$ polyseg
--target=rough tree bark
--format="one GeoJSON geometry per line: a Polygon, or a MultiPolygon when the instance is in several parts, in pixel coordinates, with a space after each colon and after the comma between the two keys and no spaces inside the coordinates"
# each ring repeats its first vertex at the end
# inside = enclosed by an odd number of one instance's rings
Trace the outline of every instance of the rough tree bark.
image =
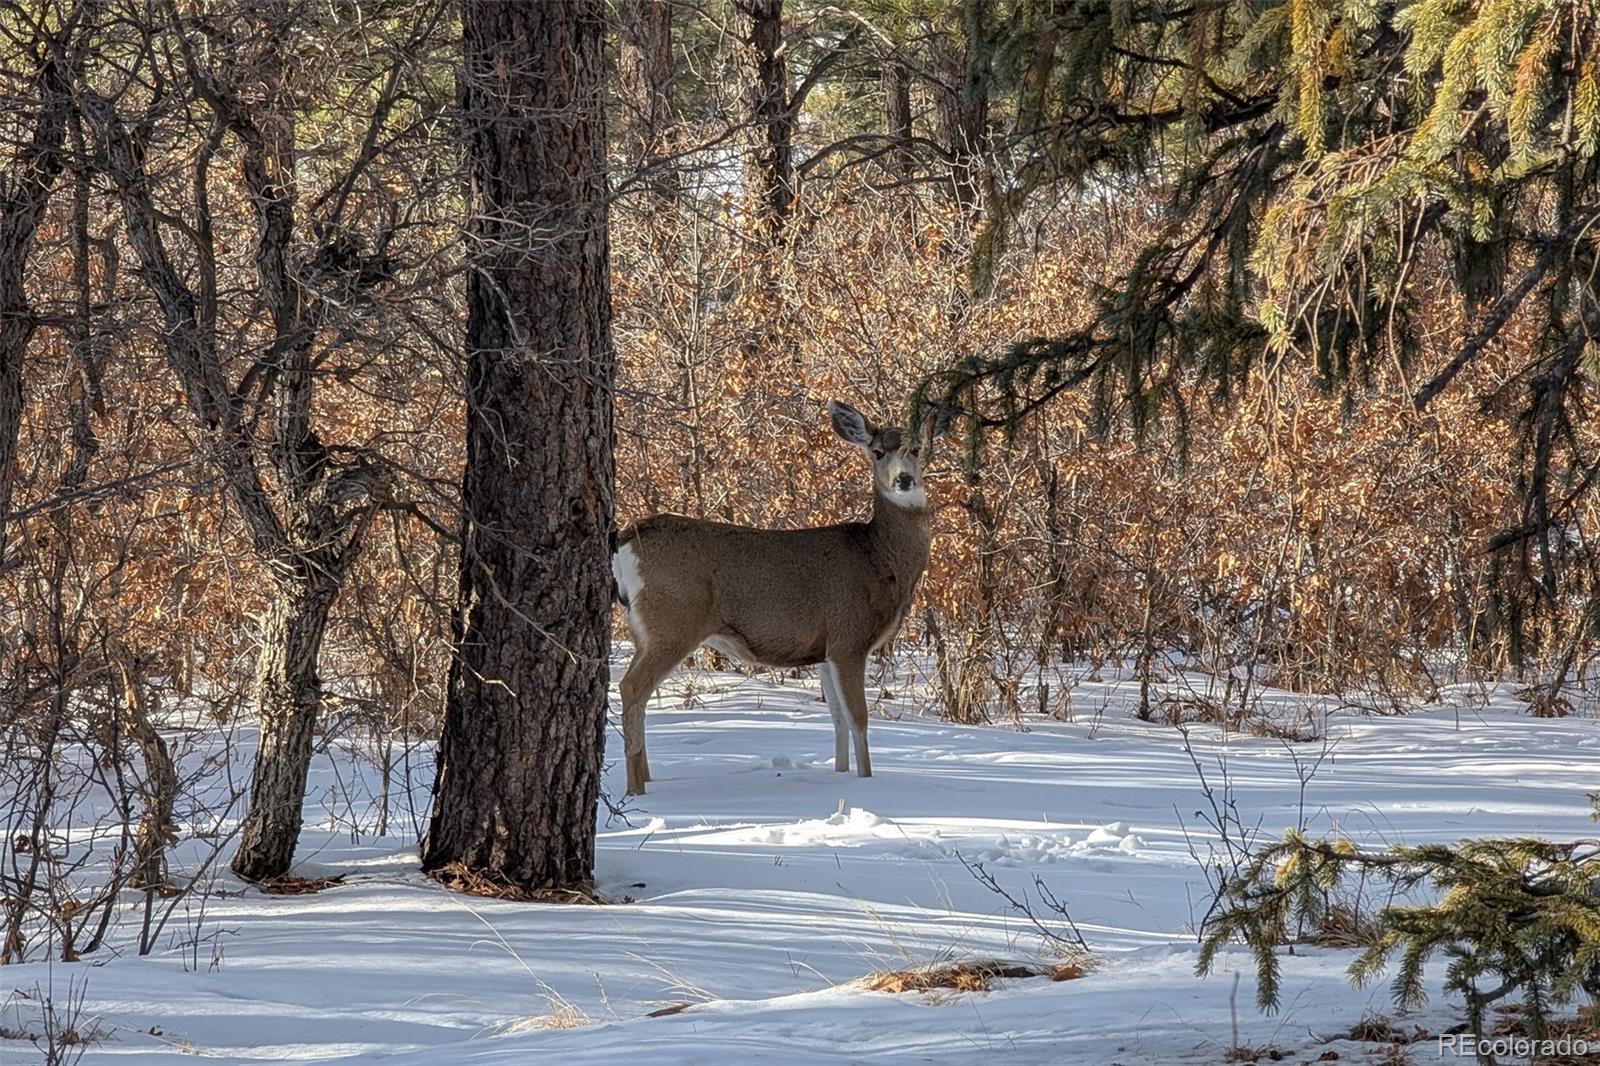
{"type": "Polygon", "coordinates": [[[461,888],[489,884],[523,893],[590,887],[608,678],[611,537],[613,533],[613,353],[610,336],[603,88],[604,5],[598,0],[463,0],[463,112],[466,126],[473,264],[468,283],[468,414],[460,594],[461,633],[450,681],[430,826],[423,850],[423,869],[461,888]]]}
{"type": "Polygon", "coordinates": [[[747,20],[744,53],[745,160],[743,170],[746,202],[756,229],[769,237],[778,237],[792,214],[799,186],[794,158],[794,141],[797,122],[808,96],[846,55],[861,36],[860,28],[856,26],[826,49],[791,89],[788,46],[783,32],[784,0],[737,0],[736,7],[747,20]]]}

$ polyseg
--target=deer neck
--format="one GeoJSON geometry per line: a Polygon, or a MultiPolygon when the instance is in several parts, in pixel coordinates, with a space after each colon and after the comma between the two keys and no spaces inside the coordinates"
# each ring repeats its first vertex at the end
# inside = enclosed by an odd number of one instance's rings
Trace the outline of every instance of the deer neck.
{"type": "Polygon", "coordinates": [[[927,507],[913,508],[903,507],[891,502],[880,492],[875,492],[873,514],[868,526],[869,539],[873,551],[904,583],[908,589],[919,579],[928,561],[931,538],[931,515],[927,507]]]}

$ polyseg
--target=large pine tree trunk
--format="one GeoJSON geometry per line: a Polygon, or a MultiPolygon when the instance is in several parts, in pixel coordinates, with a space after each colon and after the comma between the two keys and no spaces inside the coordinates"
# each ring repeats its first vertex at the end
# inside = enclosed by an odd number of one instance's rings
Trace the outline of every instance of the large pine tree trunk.
{"type": "Polygon", "coordinates": [[[524,892],[588,887],[592,882],[594,826],[606,713],[613,515],[612,354],[602,100],[604,8],[600,0],[465,0],[463,7],[463,97],[468,146],[472,243],[478,257],[468,283],[468,441],[463,490],[462,631],[450,683],[423,868],[454,884],[488,883],[524,892]]]}

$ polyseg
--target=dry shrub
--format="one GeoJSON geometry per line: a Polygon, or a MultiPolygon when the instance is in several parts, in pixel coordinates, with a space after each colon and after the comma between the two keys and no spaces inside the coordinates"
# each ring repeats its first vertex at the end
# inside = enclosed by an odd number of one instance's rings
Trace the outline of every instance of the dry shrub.
{"type": "MultiPolygon", "coordinates": [[[[1252,717],[1259,684],[1310,692],[1375,686],[1399,698],[1433,694],[1436,680],[1491,677],[1569,650],[1587,578],[1553,605],[1525,590],[1531,547],[1482,552],[1489,535],[1520,520],[1504,416],[1477,411],[1475,397],[1515,371],[1510,351],[1484,360],[1419,416],[1400,382],[1379,381],[1354,406],[1297,375],[1259,369],[1231,403],[1194,402],[1138,439],[1100,422],[1095,395],[1065,395],[966,471],[963,439],[946,440],[929,470],[937,533],[931,564],[903,643],[932,651],[930,686],[945,713],[963,722],[1015,718],[1067,693],[1054,668],[1064,660],[1135,668],[1153,709],[1159,653],[1173,651],[1214,677],[1244,676],[1222,718],[1252,717]]],[[[965,356],[1085,322],[1095,287],[1116,279],[1151,222],[1141,200],[1044,202],[1018,226],[1033,236],[1000,262],[992,294],[975,300],[966,288],[970,239],[957,211],[937,196],[877,191],[842,180],[810,189],[783,243],[751,241],[731,204],[690,188],[677,212],[650,198],[621,200],[613,217],[615,333],[620,363],[617,429],[620,519],[666,510],[764,525],[818,524],[866,515],[867,473],[820,414],[827,398],[848,397],[882,419],[900,419],[916,383],[965,356]]],[[[0,575],[0,599],[15,605],[16,630],[40,633],[51,622],[35,576],[69,553],[57,599],[83,605],[84,644],[113,633],[180,690],[247,691],[253,650],[239,631],[262,606],[263,575],[180,416],[154,329],[138,323],[119,338],[99,388],[120,406],[94,418],[99,447],[86,476],[116,490],[34,514],[67,468],[78,373],[69,336],[44,330],[30,352],[31,395],[20,444],[31,463],[12,537],[25,564],[0,575]]],[[[322,673],[353,711],[334,722],[335,734],[369,739],[387,777],[409,745],[435,732],[448,659],[456,564],[450,495],[460,476],[463,405],[443,355],[356,347],[371,389],[331,378],[320,393],[341,447],[379,439],[415,502],[377,518],[331,620],[322,673]]],[[[37,258],[40,284],[67,287],[71,266],[68,212],[48,217],[37,258]]],[[[451,294],[406,310],[447,334],[451,294]]],[[[133,307],[140,290],[128,277],[103,279],[108,303],[133,307]]],[[[1450,337],[1461,309],[1441,293],[1431,336],[1450,337]]],[[[114,209],[96,198],[90,230],[111,232],[114,209]]],[[[249,216],[218,218],[246,250],[249,216]]],[[[448,227],[431,220],[418,245],[446,241],[448,227]]],[[[1578,527],[1595,530],[1594,504],[1584,504],[1578,527]]],[[[1426,349],[1413,376],[1448,353],[1426,349]]]]}
{"type": "MultiPolygon", "coordinates": [[[[1245,676],[1229,695],[1249,717],[1259,684],[1317,693],[1375,686],[1400,698],[1433,695],[1438,681],[1485,678],[1562,661],[1581,678],[1594,652],[1577,625],[1596,575],[1579,571],[1559,598],[1538,593],[1532,543],[1482,550],[1492,533],[1520,523],[1510,411],[1480,410],[1478,399],[1517,374],[1514,335],[1419,415],[1408,389],[1444,360],[1464,318],[1459,302],[1441,285],[1416,364],[1352,402],[1274,365],[1246,374],[1226,403],[1198,395],[1138,439],[1102,419],[1102,396],[1070,393],[1036,414],[1006,446],[993,441],[969,471],[964,439],[947,440],[929,470],[937,533],[931,565],[903,639],[933,653],[928,679],[945,714],[966,722],[1019,717],[1066,695],[1054,668],[1064,660],[1135,668],[1152,709],[1158,654],[1173,651],[1212,676],[1245,676]]],[[[971,239],[960,212],[936,191],[878,190],[847,177],[809,185],[782,242],[751,239],[734,201],[687,173],[677,207],[650,196],[622,197],[613,212],[619,518],[666,510],[762,525],[818,524],[866,515],[866,469],[821,417],[825,400],[845,396],[881,418],[899,420],[918,381],[966,356],[1086,323],[1097,287],[1116,282],[1153,223],[1147,195],[1036,197],[982,299],[968,291],[971,239]]],[[[6,625],[28,635],[52,624],[37,576],[67,557],[56,600],[81,605],[82,644],[114,633],[180,690],[247,691],[254,648],[241,635],[261,608],[264,576],[193,440],[138,279],[96,254],[86,266],[106,355],[94,397],[84,397],[71,335],[42,329],[29,351],[30,392],[18,454],[30,457],[11,534],[19,564],[0,575],[6,625]],[[92,399],[97,450],[85,476],[101,493],[50,504],[70,465],[74,413],[92,399]]],[[[339,734],[370,741],[387,777],[408,745],[435,733],[447,670],[457,560],[452,535],[464,435],[453,336],[459,314],[453,219],[431,190],[445,178],[446,157],[374,199],[397,194],[421,213],[391,251],[416,268],[384,307],[389,325],[340,348],[349,365],[320,383],[318,419],[331,448],[375,447],[398,478],[394,503],[374,520],[330,623],[322,675],[356,712],[335,722],[339,734]]],[[[73,274],[72,215],[63,197],[46,217],[32,269],[41,309],[64,314],[73,274]]],[[[226,278],[249,277],[254,219],[234,176],[219,167],[214,191],[226,278]]],[[[95,242],[117,238],[117,207],[95,189],[87,223],[95,242]]],[[[163,148],[162,167],[187,173],[186,139],[163,148]]],[[[1574,529],[1593,542],[1597,505],[1583,502],[1574,529]]],[[[1600,431],[1593,421],[1573,426],[1586,448],[1600,431]]],[[[29,668],[70,674],[70,664],[37,661],[29,668]]]]}
{"type": "Polygon", "coordinates": [[[962,992],[983,992],[991,990],[995,980],[1046,977],[1053,981],[1075,980],[1084,976],[1088,970],[1083,963],[1065,962],[1045,966],[1004,962],[997,960],[970,960],[902,969],[877,971],[856,983],[865,990],[895,994],[948,990],[962,992]]]}
{"type": "Polygon", "coordinates": [[[1349,1040],[1371,1043],[1402,1045],[1417,1043],[1428,1039],[1434,1035],[1419,1026],[1413,1026],[1408,1030],[1398,1027],[1391,1018],[1380,1013],[1366,1013],[1352,1028],[1347,1036],[1349,1040]]]}
{"type": "MultiPolygon", "coordinates": [[[[934,556],[905,638],[934,652],[931,682],[945,713],[963,722],[1022,715],[1027,681],[1040,688],[1063,659],[1133,667],[1147,682],[1159,672],[1158,655],[1172,650],[1214,677],[1243,676],[1229,694],[1248,717],[1263,683],[1308,693],[1379,689],[1392,702],[1435,695],[1438,684],[1539,668],[1571,647],[1584,590],[1537,610],[1517,551],[1483,552],[1490,535],[1520,521],[1506,419],[1477,410],[1475,395],[1515,369],[1509,352],[1418,415],[1403,380],[1376,380],[1358,403],[1267,367],[1247,377],[1232,403],[1194,402],[1138,439],[1099,422],[1094,395],[1067,395],[1034,416],[1008,445],[990,444],[976,473],[963,472],[963,441],[948,441],[928,474],[937,523],[934,556]]],[[[763,526],[817,524],[866,516],[868,492],[863,464],[833,437],[820,410],[838,395],[883,418],[898,419],[916,382],[962,357],[1084,321],[1094,286],[1114,280],[1148,222],[1136,201],[1091,205],[1065,198],[1026,220],[1034,240],[1002,262],[992,295],[974,300],[964,288],[967,236],[956,214],[938,202],[839,184],[810,191],[784,243],[770,246],[748,241],[731,209],[665,217],[622,204],[615,221],[617,337],[623,371],[618,419],[619,507],[624,520],[663,509],[763,526]]],[[[1441,292],[1430,336],[1452,336],[1461,308],[1441,292]]],[[[1410,375],[1448,356],[1440,342],[1410,375]]],[[[1592,504],[1579,523],[1595,528],[1592,504]]]]}
{"type": "Polygon", "coordinates": [[[1568,717],[1576,713],[1576,709],[1570,699],[1560,691],[1554,690],[1544,686],[1531,686],[1519,692],[1518,697],[1528,703],[1530,714],[1535,717],[1546,718],[1568,717]]]}

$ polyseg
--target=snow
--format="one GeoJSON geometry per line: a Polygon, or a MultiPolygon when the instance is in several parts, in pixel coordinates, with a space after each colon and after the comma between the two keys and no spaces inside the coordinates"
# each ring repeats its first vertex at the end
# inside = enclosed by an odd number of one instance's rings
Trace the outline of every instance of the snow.
{"type": "MultiPolygon", "coordinates": [[[[1233,1043],[1277,1047],[1297,1063],[1334,1049],[1344,1062],[1378,1061],[1380,1048],[1340,1038],[1365,1014],[1395,1015],[1385,983],[1353,990],[1344,978],[1350,952],[1304,948],[1284,959],[1282,1011],[1258,1015],[1249,954],[1230,950],[1212,978],[1194,977],[1195,927],[1207,907],[1205,877],[1190,850],[1217,846],[1195,762],[1217,788],[1226,769],[1241,822],[1269,839],[1296,823],[1381,844],[1495,835],[1590,836],[1588,793],[1600,776],[1600,723],[1592,716],[1538,720],[1502,690],[1452,692],[1455,703],[1384,718],[1312,707],[1324,739],[1294,744],[1194,727],[1188,733],[1133,718],[1134,683],[1077,679],[1078,722],[1029,720],[1026,731],[925,719],[908,703],[884,700],[870,730],[875,776],[865,780],[832,772],[833,727],[813,676],[798,680],[684,672],[670,679],[649,709],[650,794],[630,801],[624,821],[602,810],[597,877],[602,894],[631,902],[596,907],[534,905],[453,895],[418,874],[414,836],[373,837],[365,802],[376,775],[368,759],[345,746],[316,760],[296,873],[346,880],[312,896],[269,896],[224,876],[204,915],[202,947],[177,943],[143,959],[124,949],[72,965],[33,963],[0,970],[0,990],[86,987],[86,1011],[104,1035],[83,1061],[148,1065],[194,1061],[434,1064],[784,1062],[1217,1063],[1233,1043]],[[1066,903],[1099,963],[1078,981],[1010,980],[991,993],[870,993],[850,983],[872,971],[963,958],[1039,959],[1048,948],[1031,924],[972,876],[963,863],[981,862],[1013,896],[1032,895],[1035,876],[1066,903]],[[648,1012],[682,1002],[690,1007],[665,1018],[648,1012]]],[[[1403,1023],[1435,1032],[1460,1020],[1460,1007],[1439,997],[1403,1023]]],[[[37,1024],[35,1001],[12,994],[0,1011],[0,1027],[37,1024]]],[[[0,1065],[39,1061],[26,1042],[0,1040],[0,1065]]],[[[424,752],[412,781],[414,804],[426,807],[429,761],[424,752]]],[[[622,795],[620,759],[605,774],[609,793],[622,795]]],[[[1306,708],[1286,693],[1271,694],[1286,708],[1306,708]]],[[[248,742],[234,756],[248,767],[248,742]]]]}

